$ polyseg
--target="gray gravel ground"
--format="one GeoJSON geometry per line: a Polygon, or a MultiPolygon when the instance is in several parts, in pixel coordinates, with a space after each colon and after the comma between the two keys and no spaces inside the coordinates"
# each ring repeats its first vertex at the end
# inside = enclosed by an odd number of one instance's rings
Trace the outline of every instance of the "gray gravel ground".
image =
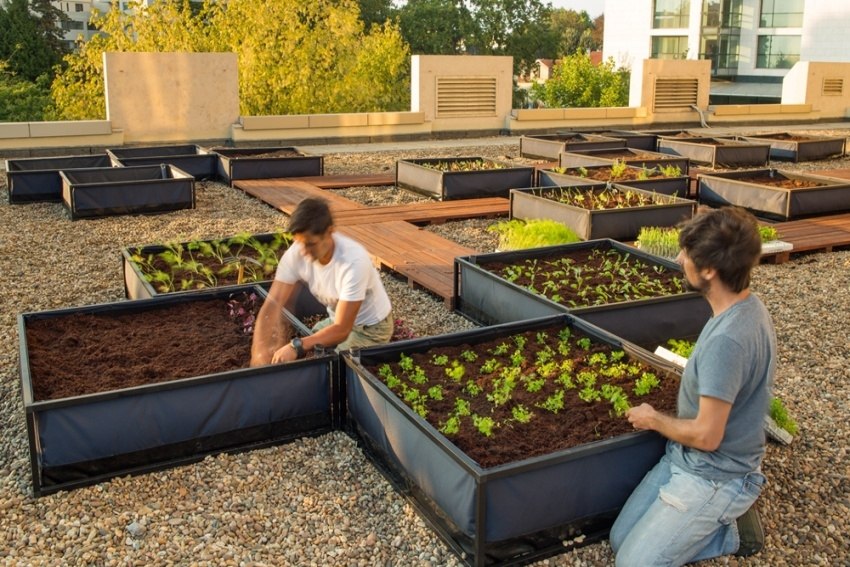
{"type": "MultiPolygon", "coordinates": [[[[285,226],[285,216],[238,191],[214,182],[198,183],[198,209],[153,216],[126,216],[69,222],[61,204],[8,205],[4,190],[0,196],[0,421],[0,565],[347,565],[458,565],[457,559],[342,432],[248,453],[212,457],[193,465],[110,482],[36,499],[32,498],[28,446],[19,384],[16,317],[18,313],[123,300],[119,251],[123,246],[271,230],[285,226]]],[[[777,327],[781,359],[775,388],[802,429],[790,447],[770,444],[764,468],[770,482],[760,502],[767,535],[766,549],[751,559],[721,558],[704,565],[850,565],[850,464],[847,454],[850,431],[850,378],[846,361],[850,348],[847,319],[850,302],[850,251],[802,255],[785,264],[758,266],[752,287],[765,300],[777,327]]],[[[361,153],[332,152],[326,155],[326,173],[365,173],[391,169],[396,158],[479,155],[519,161],[516,138],[434,144],[431,148],[361,153]]],[[[465,319],[447,311],[440,300],[388,274],[382,274],[398,315],[419,335],[436,334],[471,327],[465,319]]],[[[485,229],[493,220],[448,223],[427,229],[482,251],[492,251],[496,238],[485,229]]],[[[610,565],[613,559],[606,541],[542,561],[539,565],[610,565]]],[[[351,199],[370,203],[408,202],[422,198],[387,187],[344,190],[351,199]]],[[[804,164],[781,164],[786,170],[850,166],[850,159],[804,164]]]]}

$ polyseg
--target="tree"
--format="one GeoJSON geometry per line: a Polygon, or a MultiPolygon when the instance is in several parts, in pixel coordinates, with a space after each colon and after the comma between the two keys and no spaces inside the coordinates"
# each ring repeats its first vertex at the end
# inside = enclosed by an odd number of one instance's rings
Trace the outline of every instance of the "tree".
{"type": "Polygon", "coordinates": [[[471,17],[462,0],[409,0],[398,12],[400,30],[404,39],[409,45],[412,53],[429,55],[440,54],[458,54],[464,52],[464,42],[472,27],[471,17]]]}
{"type": "Polygon", "coordinates": [[[630,72],[625,68],[616,69],[613,57],[597,66],[593,64],[588,54],[576,53],[563,58],[555,67],[552,77],[544,83],[532,86],[532,94],[547,106],[553,108],[576,107],[612,107],[628,105],[629,85],[630,72]]]}
{"type": "Polygon", "coordinates": [[[52,92],[57,106],[57,117],[64,119],[102,118],[105,114],[102,72],[102,54],[106,51],[200,52],[205,51],[234,52],[238,54],[241,112],[247,115],[377,111],[407,109],[409,97],[409,65],[407,49],[396,26],[390,23],[374,27],[366,34],[356,0],[302,2],[298,0],[279,0],[269,3],[240,0],[225,2],[207,1],[200,10],[192,10],[188,1],[178,2],[157,2],[145,7],[136,4],[128,15],[114,8],[104,16],[93,16],[92,22],[105,33],[81,44],[78,52],[67,57],[68,69],[54,81],[52,92]]]}
{"type": "Polygon", "coordinates": [[[62,34],[59,24],[65,16],[46,0],[9,0],[0,10],[0,60],[8,62],[8,70],[21,77],[34,82],[40,75],[52,75],[54,66],[60,63],[65,52],[61,38],[62,34]]]}
{"type": "Polygon", "coordinates": [[[46,75],[42,75],[34,82],[20,78],[9,72],[5,62],[0,61],[0,122],[16,122],[39,121],[44,120],[45,110],[49,107],[50,99],[49,79],[46,75]]]}
{"type": "Polygon", "coordinates": [[[376,25],[381,26],[387,21],[392,19],[395,15],[395,11],[392,4],[392,0],[358,0],[360,12],[360,16],[365,26],[366,30],[370,30],[372,26],[376,25]]]}

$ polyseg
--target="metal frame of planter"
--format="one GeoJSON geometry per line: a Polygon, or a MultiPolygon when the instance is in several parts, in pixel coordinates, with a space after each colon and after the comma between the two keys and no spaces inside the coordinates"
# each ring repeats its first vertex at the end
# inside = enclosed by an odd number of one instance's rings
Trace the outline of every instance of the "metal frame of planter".
{"type": "Polygon", "coordinates": [[[5,166],[9,204],[46,201],[51,202],[62,202],[62,179],[59,171],[66,170],[86,169],[112,166],[109,157],[105,154],[94,154],[48,157],[13,159],[6,159],[5,166]]]}
{"type": "Polygon", "coordinates": [[[295,147],[253,147],[251,148],[209,148],[217,157],[217,172],[220,179],[230,184],[234,181],[246,179],[259,179],[319,176],[324,175],[324,167],[323,156],[307,154],[295,147]],[[287,151],[296,153],[301,155],[283,156],[267,155],[282,151],[287,151]]]}
{"type": "MultiPolygon", "coordinates": [[[[129,247],[121,249],[122,271],[124,283],[125,297],[132,300],[143,299],[160,296],[193,293],[189,291],[159,292],[147,281],[136,263],[132,259],[131,249],[140,249],[139,253],[145,255],[162,253],[167,247],[163,244],[150,244],[146,245],[129,247]]],[[[326,309],[309,291],[305,286],[299,285],[293,303],[286,307],[299,319],[320,314],[328,315],[326,309]]],[[[232,291],[257,286],[265,289],[271,286],[272,280],[265,280],[256,282],[215,287],[215,289],[232,291]]],[[[263,243],[270,242],[275,237],[275,233],[259,233],[250,235],[263,243]]],[[[190,242],[179,243],[185,248],[190,242]]],[[[217,240],[225,240],[231,237],[225,237],[217,240]]]]}
{"type": "Polygon", "coordinates": [[[666,167],[671,166],[678,167],[684,175],[688,175],[690,160],[685,157],[675,156],[654,151],[626,147],[626,148],[594,150],[573,150],[559,153],[559,167],[565,168],[582,167],[597,165],[611,165],[619,161],[631,166],[653,168],[657,166],[666,167]]]}
{"type": "Polygon", "coordinates": [[[182,145],[154,146],[119,148],[111,148],[106,151],[114,166],[123,166],[156,165],[162,163],[172,165],[192,175],[196,180],[211,179],[215,177],[217,172],[218,159],[217,155],[197,145],[186,144],[182,145]]]}
{"type": "Polygon", "coordinates": [[[62,399],[43,401],[34,400],[26,336],[27,322],[76,314],[129,313],[181,303],[229,296],[232,291],[208,290],[194,293],[21,314],[17,318],[20,341],[20,372],[29,443],[34,495],[38,496],[97,483],[118,476],[144,473],[198,461],[211,454],[248,450],[278,444],[308,435],[317,435],[333,429],[338,395],[333,377],[338,363],[336,355],[324,355],[291,363],[244,369],[62,399]]]}
{"type": "Polygon", "coordinates": [[[152,166],[112,167],[59,171],[62,182],[62,200],[72,220],[79,218],[114,215],[165,212],[195,208],[195,188],[193,176],[171,165],[161,164],[152,166]]]}
{"type": "Polygon", "coordinates": [[[510,189],[533,185],[535,171],[533,167],[513,166],[495,160],[477,157],[430,158],[401,160],[396,161],[396,185],[441,200],[499,196],[507,198],[510,189]],[[498,169],[463,171],[441,171],[425,166],[429,164],[465,162],[482,161],[500,164],[505,167],[498,169]]]}
{"type": "MultiPolygon", "coordinates": [[[[593,210],[557,201],[549,196],[560,191],[570,191],[569,187],[543,187],[510,190],[510,217],[524,220],[535,219],[551,219],[562,223],[574,230],[583,240],[591,240],[603,238],[625,241],[636,240],[641,228],[645,226],[672,226],[693,216],[697,205],[695,201],[667,195],[661,198],[668,202],[643,206],[593,210]]],[[[619,192],[631,191],[651,198],[656,197],[656,193],[615,183],[610,186],[582,187],[583,190],[611,190],[619,192]]]]}
{"type": "Polygon", "coordinates": [[[563,132],[555,135],[533,135],[520,137],[520,156],[525,158],[557,160],[560,152],[575,149],[609,149],[626,147],[626,141],[621,138],[613,138],[605,136],[572,132],[563,132]]]}
{"type": "Polygon", "coordinates": [[[826,159],[832,157],[840,157],[845,155],[845,147],[846,139],[842,137],[812,136],[801,136],[786,132],[746,135],[738,137],[744,141],[756,143],[762,143],[766,142],[770,144],[770,157],[774,159],[789,160],[794,162],[826,159]],[[800,140],[788,139],[794,136],[805,138],[800,140]]]}
{"type": "Polygon", "coordinates": [[[625,147],[649,151],[656,151],[658,135],[653,133],[627,130],[589,130],[579,129],[577,130],[558,131],[557,134],[565,134],[576,133],[589,134],[608,137],[618,139],[623,139],[625,142],[625,147]]]}
{"type": "Polygon", "coordinates": [[[578,243],[455,258],[453,304],[454,310],[479,325],[498,324],[546,316],[559,313],[570,313],[623,339],[651,350],[671,338],[696,339],[711,315],[710,304],[699,294],[694,292],[602,305],[572,308],[531,292],[494,274],[480,266],[491,262],[514,262],[529,258],[542,258],[560,255],[579,249],[612,248],[639,258],[652,265],[659,265],[681,273],[681,267],[673,261],[649,254],[638,249],[610,239],[600,239],[578,243]]]}
{"type": "Polygon", "coordinates": [[[769,143],[758,143],[737,141],[730,138],[715,137],[691,138],[679,138],[660,136],[658,140],[658,152],[687,157],[692,161],[706,164],[713,168],[720,167],[732,167],[763,166],[769,163],[771,147],[769,143]]]}
{"type": "Polygon", "coordinates": [[[406,405],[365,367],[363,363],[378,363],[403,353],[420,352],[446,344],[471,344],[527,330],[572,326],[600,340],[624,349],[655,367],[673,368],[646,352],[624,344],[617,338],[570,315],[560,315],[362,349],[358,356],[343,355],[347,396],[347,423],[367,450],[367,454],[403,495],[409,498],[431,526],[468,565],[521,564],[604,538],[617,512],[638,483],[664,452],[665,440],[653,432],[636,432],[490,468],[482,468],[406,405]]]}
{"type": "Polygon", "coordinates": [[[717,205],[737,205],[755,212],[760,215],[781,220],[827,213],[834,213],[850,210],[850,182],[842,179],[804,173],[765,168],[761,169],[713,173],[709,175],[699,174],[698,178],[700,201],[717,205]],[[819,183],[818,187],[788,188],[777,187],[751,182],[747,180],[766,175],[772,177],[777,175],[790,179],[804,180],[819,183]]]}
{"type": "MultiPolygon", "coordinates": [[[[538,173],[537,186],[542,187],[567,186],[587,186],[601,183],[614,184],[635,188],[670,196],[688,196],[690,179],[687,175],[673,177],[657,177],[649,179],[640,179],[616,181],[602,181],[589,177],[583,177],[566,173],[559,173],[553,170],[541,169],[538,173]]],[[[612,165],[594,165],[583,168],[589,171],[598,170],[610,170],[612,165]]],[[[641,167],[627,165],[628,169],[641,171],[641,167]]]]}

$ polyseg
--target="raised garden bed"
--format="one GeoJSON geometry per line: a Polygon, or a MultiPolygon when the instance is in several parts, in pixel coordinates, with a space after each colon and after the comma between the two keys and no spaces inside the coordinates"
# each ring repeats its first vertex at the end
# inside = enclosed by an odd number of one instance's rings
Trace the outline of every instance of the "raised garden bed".
{"type": "Polygon", "coordinates": [[[765,217],[784,220],[806,216],[850,210],[850,183],[846,180],[816,175],[771,169],[758,169],[752,170],[714,173],[710,175],[698,175],[700,201],[715,205],[735,205],[743,207],[765,217]]]}
{"type": "Polygon", "coordinates": [[[294,147],[261,147],[257,148],[214,148],[210,149],[218,156],[217,171],[219,178],[228,183],[238,180],[248,179],[287,178],[291,177],[320,176],[324,174],[323,161],[323,156],[317,156],[309,155],[294,147]]]}
{"type": "Polygon", "coordinates": [[[114,166],[130,166],[168,164],[176,167],[190,174],[197,180],[215,178],[219,161],[217,155],[196,145],[170,145],[168,146],[154,146],[107,149],[107,153],[114,166]]]}
{"type": "Polygon", "coordinates": [[[194,178],[189,174],[173,166],[162,164],[153,166],[111,167],[59,171],[62,182],[62,200],[72,220],[84,217],[163,212],[195,208],[195,191],[194,178]]]}
{"type": "Polygon", "coordinates": [[[510,217],[524,220],[535,219],[551,219],[562,223],[574,230],[578,236],[585,240],[608,238],[624,241],[634,241],[643,226],[671,226],[692,217],[696,208],[696,202],[684,199],[615,184],[611,186],[555,187],[516,189],[511,191],[510,204],[510,217]]]}
{"type": "MultiPolygon", "coordinates": [[[[582,130],[578,133],[595,135],[625,140],[625,147],[641,150],[652,151],[656,151],[658,134],[644,132],[625,130],[582,130]]],[[[558,134],[568,134],[573,132],[567,131],[562,132],[558,132],[558,134]]]]}
{"type": "Polygon", "coordinates": [[[477,157],[460,157],[458,158],[435,158],[399,160],[396,165],[396,185],[440,200],[444,200],[499,196],[507,198],[511,188],[526,187],[533,185],[534,167],[514,166],[494,160],[477,157]]]}
{"type": "MultiPolygon", "coordinates": [[[[270,287],[280,258],[291,243],[291,237],[285,233],[237,234],[219,239],[189,241],[147,245],[124,248],[121,253],[126,298],[131,299],[142,299],[164,294],[187,293],[193,290],[211,288],[230,289],[247,285],[259,285],[265,288],[270,287]]],[[[326,308],[303,286],[299,286],[292,303],[287,308],[299,319],[321,314],[327,316],[326,308]]]]}
{"type": "Polygon", "coordinates": [[[770,155],[771,159],[789,160],[794,162],[825,159],[832,157],[839,157],[845,155],[845,137],[812,136],[796,134],[785,132],[778,133],[760,134],[740,136],[741,139],[749,142],[770,144],[770,155]]]}
{"type": "Polygon", "coordinates": [[[659,379],[651,402],[672,412],[679,383],[674,373],[660,366],[660,361],[567,314],[365,349],[355,358],[345,355],[348,421],[367,449],[367,453],[466,562],[475,565],[523,563],[564,551],[578,540],[587,543],[605,534],[618,509],[664,451],[664,440],[654,432],[634,432],[623,417],[610,417],[624,407],[615,401],[618,387],[637,403],[632,378],[603,378],[601,366],[587,367],[616,359],[634,364],[637,378],[647,372],[659,379]]]}
{"type": "Polygon", "coordinates": [[[111,167],[110,158],[105,154],[94,154],[90,155],[81,155],[35,158],[7,159],[5,165],[9,203],[22,203],[43,201],[54,202],[62,202],[62,179],[59,172],[63,170],[71,170],[104,167],[111,167]]]}
{"type": "Polygon", "coordinates": [[[24,314],[18,316],[22,394],[28,431],[34,494],[41,495],[95,483],[117,476],[147,472],[199,460],[210,454],[260,447],[332,429],[334,394],[331,386],[335,356],[322,355],[288,364],[249,368],[252,315],[260,304],[248,292],[209,291],[24,314]]]}
{"type": "Polygon", "coordinates": [[[576,149],[606,149],[626,147],[625,139],[572,132],[565,132],[552,135],[520,136],[520,155],[525,158],[557,160],[560,152],[576,149]]]}
{"type": "Polygon", "coordinates": [[[610,166],[617,162],[622,162],[635,167],[648,168],[667,167],[671,166],[679,168],[683,175],[688,175],[690,159],[652,151],[629,148],[621,148],[619,149],[585,150],[572,150],[559,154],[559,167],[564,168],[573,168],[600,165],[610,166]]]}
{"type": "Polygon", "coordinates": [[[652,350],[671,336],[695,339],[710,316],[710,306],[699,293],[686,291],[682,270],[675,262],[647,254],[633,247],[608,239],[602,239],[571,244],[455,258],[454,307],[459,313],[480,324],[497,324],[568,312],[602,328],[619,337],[652,350]]]}
{"type": "Polygon", "coordinates": [[[704,137],[690,137],[686,136],[670,137],[661,136],[658,140],[658,150],[664,153],[686,157],[692,161],[708,165],[713,168],[722,167],[732,167],[765,166],[769,161],[771,147],[769,143],[753,143],[724,138],[704,137]]]}
{"type": "Polygon", "coordinates": [[[621,163],[616,163],[611,165],[604,165],[581,167],[574,167],[538,170],[538,186],[542,187],[561,186],[573,186],[594,185],[599,183],[618,184],[672,196],[688,196],[690,178],[674,166],[659,166],[652,168],[637,167],[621,163]]]}

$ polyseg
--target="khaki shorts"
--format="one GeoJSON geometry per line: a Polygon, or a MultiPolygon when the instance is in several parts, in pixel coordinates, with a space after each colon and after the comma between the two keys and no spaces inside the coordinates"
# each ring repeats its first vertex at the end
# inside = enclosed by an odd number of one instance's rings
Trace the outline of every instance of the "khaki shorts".
{"type": "MultiPolygon", "coordinates": [[[[351,349],[353,347],[361,348],[389,342],[392,336],[394,328],[394,321],[392,311],[384,319],[372,325],[355,325],[346,340],[335,347],[337,352],[351,349]]],[[[333,322],[331,318],[325,318],[317,323],[312,327],[312,331],[316,332],[325,327],[329,326],[333,322]]]]}

